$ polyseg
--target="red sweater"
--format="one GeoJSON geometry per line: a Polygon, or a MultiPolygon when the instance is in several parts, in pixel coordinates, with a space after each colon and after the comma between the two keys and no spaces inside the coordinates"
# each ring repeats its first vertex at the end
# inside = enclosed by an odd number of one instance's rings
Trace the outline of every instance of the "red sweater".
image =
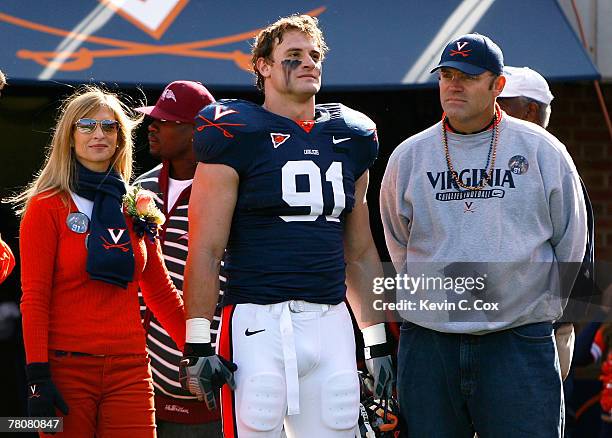
{"type": "Polygon", "coordinates": [[[108,355],[145,354],[145,333],[141,323],[138,295],[139,286],[148,305],[179,347],[183,349],[185,337],[185,325],[183,303],[164,266],[159,242],[152,243],[146,238],[138,238],[133,231],[131,219],[125,218],[131,238],[135,261],[134,281],[126,289],[100,281],[90,279],[86,269],[87,250],[85,244],[86,234],[79,234],[67,229],[66,220],[69,213],[79,211],[70,196],[58,194],[44,199],[39,195],[32,199],[22,219],[20,230],[21,272],[23,293],[21,307],[27,363],[48,361],[48,350],[60,350],[108,355]],[[68,205],[63,199],[71,200],[68,205]]]}

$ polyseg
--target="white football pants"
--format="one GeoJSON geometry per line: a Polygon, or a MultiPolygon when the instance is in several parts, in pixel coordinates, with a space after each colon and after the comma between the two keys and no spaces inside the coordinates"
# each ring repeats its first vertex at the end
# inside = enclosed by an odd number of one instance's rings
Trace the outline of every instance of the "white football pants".
{"type": "Polygon", "coordinates": [[[326,305],[297,301],[291,301],[270,305],[242,304],[226,306],[223,310],[220,332],[219,353],[238,365],[235,375],[236,390],[232,392],[226,384],[222,390],[222,413],[225,438],[247,438],[280,437],[283,424],[288,438],[354,438],[359,413],[359,384],[356,366],[354,333],[350,316],[345,304],[326,305]]]}

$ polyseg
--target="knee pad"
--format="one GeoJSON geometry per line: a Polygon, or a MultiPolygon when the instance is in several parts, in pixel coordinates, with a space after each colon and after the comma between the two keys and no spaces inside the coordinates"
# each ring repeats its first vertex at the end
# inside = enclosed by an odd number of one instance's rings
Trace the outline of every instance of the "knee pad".
{"type": "Polygon", "coordinates": [[[241,392],[241,402],[239,406],[238,418],[246,427],[252,430],[264,432],[273,430],[279,426],[283,420],[286,408],[286,390],[284,380],[281,375],[273,373],[260,373],[248,377],[241,382],[243,387],[238,390],[241,392]]]}
{"type": "Polygon", "coordinates": [[[360,394],[358,377],[356,371],[343,371],[329,376],[327,380],[323,383],[321,394],[321,413],[323,423],[328,427],[334,430],[346,430],[354,428],[357,424],[359,412],[359,408],[360,394]]]}

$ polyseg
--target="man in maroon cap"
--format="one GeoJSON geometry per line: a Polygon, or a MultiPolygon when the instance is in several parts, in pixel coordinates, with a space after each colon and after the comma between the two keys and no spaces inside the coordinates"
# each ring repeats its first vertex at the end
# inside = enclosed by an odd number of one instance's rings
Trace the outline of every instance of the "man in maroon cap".
{"type": "MultiPolygon", "coordinates": [[[[165,262],[176,287],[181,292],[183,288],[183,274],[188,248],[188,216],[189,198],[196,165],[192,147],[195,117],[202,108],[216,100],[201,83],[189,81],[174,81],[164,89],[155,106],[135,108],[152,119],[148,127],[149,146],[151,155],[162,160],[161,164],[140,176],[135,182],[157,194],[156,203],[167,217],[160,236],[165,262]]],[[[147,308],[144,314],[148,350],[151,360],[155,390],[157,433],[159,438],[192,437],[221,437],[220,411],[209,412],[204,403],[199,401],[187,391],[182,389],[179,381],[178,366],[182,353],[147,308]]],[[[219,320],[215,318],[213,333],[215,339],[219,320]]],[[[140,308],[145,308],[142,300],[140,308]]]]}

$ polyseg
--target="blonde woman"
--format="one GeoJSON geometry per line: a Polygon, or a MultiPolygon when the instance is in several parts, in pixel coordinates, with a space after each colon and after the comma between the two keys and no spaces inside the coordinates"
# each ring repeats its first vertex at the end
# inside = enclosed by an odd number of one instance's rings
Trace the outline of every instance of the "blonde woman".
{"type": "Polygon", "coordinates": [[[64,437],[155,437],[153,390],[140,315],[137,290],[140,285],[147,304],[181,349],[184,343],[184,321],[183,304],[163,264],[159,245],[155,239],[147,237],[155,227],[147,215],[136,215],[133,208],[126,209],[122,201],[132,170],[132,132],[141,120],[129,116],[129,111],[114,94],[90,86],[77,91],[65,102],[58,120],[43,168],[27,190],[12,200],[21,205],[22,220],[20,232],[23,296],[21,305],[26,352],[30,416],[64,416],[64,437]]]}

